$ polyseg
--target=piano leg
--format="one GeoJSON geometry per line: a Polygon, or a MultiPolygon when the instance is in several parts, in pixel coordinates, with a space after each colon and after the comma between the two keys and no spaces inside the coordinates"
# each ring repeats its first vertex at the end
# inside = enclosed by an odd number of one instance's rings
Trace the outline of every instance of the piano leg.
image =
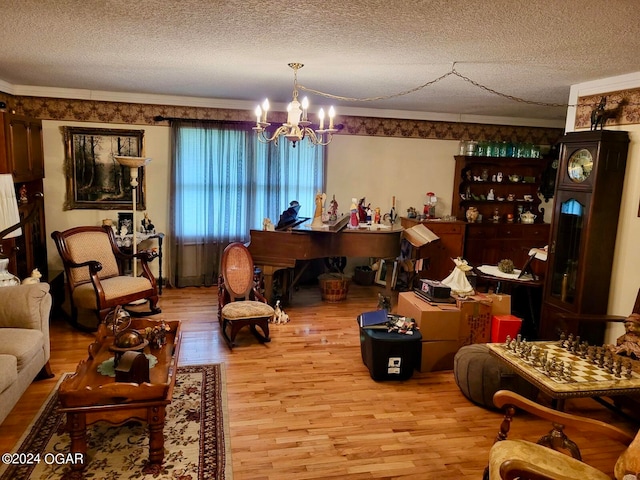
{"type": "Polygon", "coordinates": [[[265,266],[261,266],[263,272],[264,288],[265,288],[264,295],[270,305],[272,303],[273,291],[273,276],[276,270],[271,266],[263,265],[265,266]]]}
{"type": "Polygon", "coordinates": [[[392,268],[388,269],[385,280],[385,296],[391,296],[393,288],[395,287],[395,282],[397,279],[398,269],[400,268],[399,264],[396,260],[396,258],[385,258],[384,260],[387,265],[392,265],[392,268]]]}

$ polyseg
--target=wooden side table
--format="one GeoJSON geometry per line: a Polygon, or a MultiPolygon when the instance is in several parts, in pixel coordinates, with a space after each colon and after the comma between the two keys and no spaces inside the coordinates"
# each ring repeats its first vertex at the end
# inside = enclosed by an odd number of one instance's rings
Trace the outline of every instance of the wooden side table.
{"type": "MultiPolygon", "coordinates": [[[[165,234],[161,232],[150,234],[137,234],[138,244],[146,240],[153,239],[157,239],[158,243],[158,277],[157,282],[159,295],[162,295],[163,283],[163,242],[165,234]]],[[[116,240],[120,249],[124,252],[129,254],[133,251],[131,246],[125,246],[121,244],[123,238],[132,238],[132,234],[129,234],[123,237],[121,236],[116,236],[116,240]]],[[[128,268],[131,268],[130,264],[128,268]]]]}

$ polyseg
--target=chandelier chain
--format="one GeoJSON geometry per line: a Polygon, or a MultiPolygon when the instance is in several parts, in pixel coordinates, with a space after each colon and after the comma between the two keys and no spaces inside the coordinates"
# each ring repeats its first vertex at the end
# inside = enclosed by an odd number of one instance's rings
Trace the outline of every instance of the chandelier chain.
{"type": "Polygon", "coordinates": [[[398,93],[373,97],[357,98],[336,95],[332,94],[309,88],[299,84],[297,85],[301,90],[316,94],[324,97],[339,100],[357,102],[366,102],[391,99],[413,93],[436,83],[446,78],[455,72],[451,71],[443,75],[422,85],[398,93]]]}
{"type": "Polygon", "coordinates": [[[500,92],[473,80],[463,75],[453,68],[452,69],[451,73],[452,73],[463,80],[477,87],[495,95],[517,102],[526,104],[533,105],[548,107],[568,107],[569,105],[565,103],[551,103],[536,101],[528,100],[518,97],[500,92]]]}
{"type": "MultiPolygon", "coordinates": [[[[455,69],[455,62],[450,71],[436,78],[416,87],[393,94],[370,97],[350,97],[337,95],[310,88],[297,83],[297,76],[293,78],[296,86],[301,90],[328,98],[350,102],[367,102],[392,99],[414,93],[439,82],[453,75],[474,86],[494,95],[516,102],[545,107],[561,107],[565,108],[583,106],[597,106],[597,103],[583,104],[574,104],[545,102],[530,100],[500,92],[470,78],[462,74],[455,69]]],[[[612,101],[611,104],[619,104],[624,103],[612,101]]],[[[634,105],[626,103],[627,106],[634,105]]]]}

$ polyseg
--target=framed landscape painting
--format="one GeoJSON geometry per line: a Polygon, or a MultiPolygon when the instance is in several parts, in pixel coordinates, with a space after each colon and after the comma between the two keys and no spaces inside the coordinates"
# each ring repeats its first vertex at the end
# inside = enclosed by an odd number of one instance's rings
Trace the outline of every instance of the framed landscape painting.
{"type": "MultiPolygon", "coordinates": [[[[63,210],[80,209],[131,209],[133,199],[130,181],[130,168],[121,166],[116,160],[114,156],[142,156],[144,130],[105,129],[77,127],[63,127],[65,147],[65,170],[67,185],[66,200],[63,210]]],[[[137,210],[145,210],[145,168],[140,168],[138,174],[137,210]]]]}

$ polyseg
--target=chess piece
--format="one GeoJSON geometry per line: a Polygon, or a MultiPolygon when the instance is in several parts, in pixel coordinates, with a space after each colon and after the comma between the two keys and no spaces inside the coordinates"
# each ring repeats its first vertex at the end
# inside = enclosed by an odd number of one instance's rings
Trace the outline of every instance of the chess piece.
{"type": "Polygon", "coordinates": [[[622,361],[621,359],[617,359],[615,363],[614,370],[614,376],[617,378],[621,378],[622,366],[622,361]]]}
{"type": "Polygon", "coordinates": [[[571,363],[569,363],[565,372],[565,379],[570,382],[571,380],[572,382],[573,368],[573,364],[571,363]]]}

